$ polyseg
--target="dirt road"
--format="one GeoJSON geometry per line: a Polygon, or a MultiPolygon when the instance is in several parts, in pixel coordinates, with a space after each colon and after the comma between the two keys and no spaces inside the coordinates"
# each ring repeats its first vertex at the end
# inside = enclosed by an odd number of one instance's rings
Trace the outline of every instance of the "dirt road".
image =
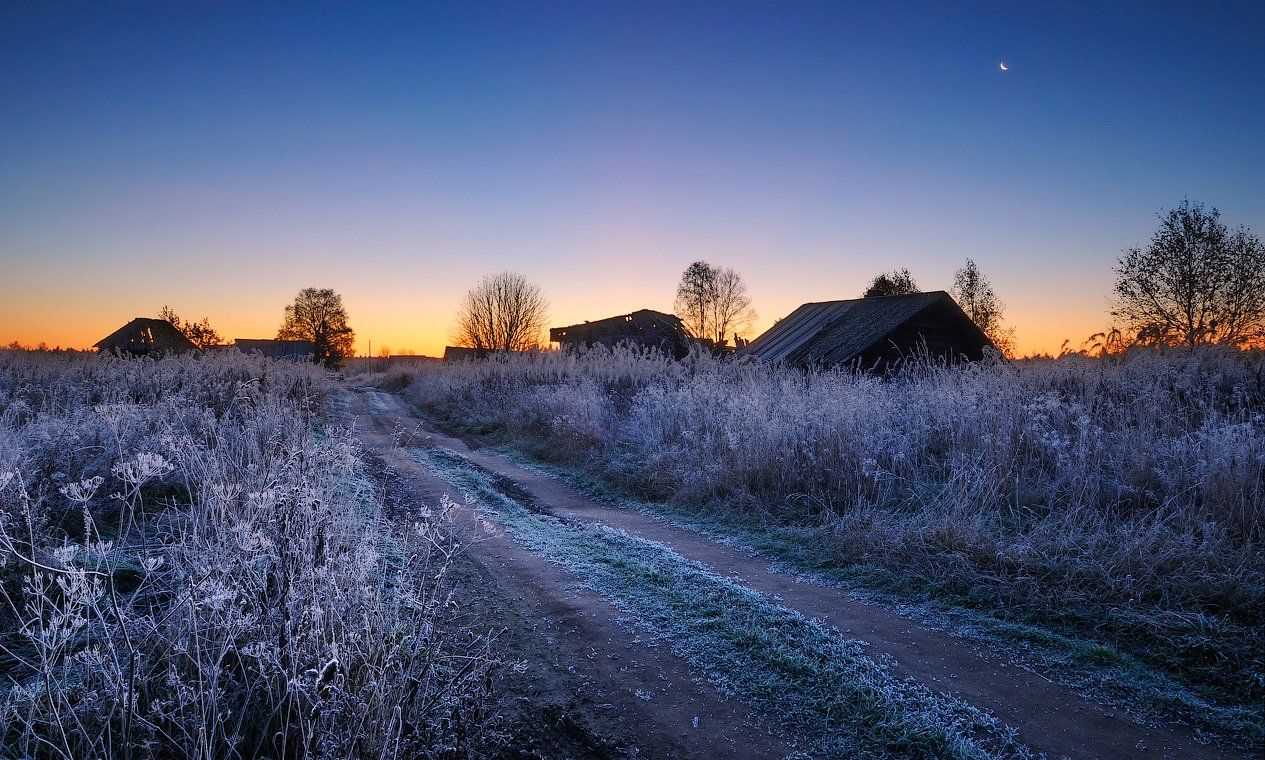
{"type": "MultiPolygon", "coordinates": [[[[429,427],[397,398],[371,389],[358,389],[355,406],[361,438],[395,468],[422,483],[433,498],[448,486],[395,448],[401,436],[439,446],[513,482],[542,511],[572,519],[600,523],[664,545],[722,575],[741,578],[743,584],[808,617],[822,620],[848,637],[866,641],[875,652],[893,656],[902,672],[937,690],[950,692],[1016,728],[1023,743],[1054,758],[1230,758],[1251,756],[1233,749],[1204,746],[1179,730],[1149,728],[1028,671],[991,662],[955,638],[922,627],[881,606],[864,603],[839,590],[806,583],[775,569],[771,562],[640,512],[603,503],[561,482],[429,427]]],[[[616,717],[607,727],[619,740],[641,748],[641,756],[774,757],[788,753],[790,743],[753,726],[749,711],[705,686],[697,686],[687,664],[664,649],[647,647],[616,623],[618,612],[594,593],[568,591],[567,573],[515,544],[511,537],[494,530],[477,551],[493,568],[508,597],[521,600],[514,613],[529,621],[547,638],[561,668],[577,668],[592,689],[592,700],[616,717]]]]}
{"type": "MultiPolygon", "coordinates": [[[[785,757],[794,750],[766,727],[758,726],[750,710],[717,694],[709,685],[698,683],[688,664],[664,647],[644,642],[618,622],[621,613],[594,592],[575,588],[575,580],[563,569],[520,547],[503,529],[480,518],[468,507],[456,506],[453,516],[468,539],[476,539],[466,553],[474,565],[483,599],[478,612],[488,630],[504,630],[515,655],[527,663],[520,679],[533,713],[554,719],[553,739],[536,751],[542,757],[736,758],[754,760],[785,757]]],[[[403,425],[416,425],[401,408],[388,415],[372,412],[363,393],[356,393],[353,404],[359,439],[402,479],[420,506],[436,507],[446,493],[460,502],[454,489],[399,450],[396,435],[403,425]]]]}

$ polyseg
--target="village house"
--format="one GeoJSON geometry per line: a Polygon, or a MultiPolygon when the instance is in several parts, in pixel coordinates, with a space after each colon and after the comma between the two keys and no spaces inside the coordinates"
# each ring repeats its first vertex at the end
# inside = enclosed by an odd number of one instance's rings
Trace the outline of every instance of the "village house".
{"type": "Polygon", "coordinates": [[[938,359],[975,361],[983,358],[986,349],[995,346],[952,298],[944,290],[922,293],[809,303],[802,305],[739,352],[756,360],[799,366],[829,366],[852,365],[864,369],[886,370],[911,357],[926,356],[938,359]]]}
{"type": "Polygon", "coordinates": [[[232,344],[243,354],[259,354],[267,358],[297,361],[309,361],[313,353],[312,341],[303,340],[248,339],[236,338],[232,344]]]}
{"type": "Polygon", "coordinates": [[[674,315],[647,309],[643,309],[631,313],[564,327],[551,328],[550,341],[559,344],[562,349],[585,348],[601,344],[609,348],[622,344],[656,349],[670,356],[681,357],[688,353],[690,340],[679,318],[674,315]]]}
{"type": "Polygon", "coordinates": [[[120,353],[140,356],[159,355],[195,351],[199,348],[170,322],[162,319],[137,317],[93,345],[98,351],[120,353]]]}

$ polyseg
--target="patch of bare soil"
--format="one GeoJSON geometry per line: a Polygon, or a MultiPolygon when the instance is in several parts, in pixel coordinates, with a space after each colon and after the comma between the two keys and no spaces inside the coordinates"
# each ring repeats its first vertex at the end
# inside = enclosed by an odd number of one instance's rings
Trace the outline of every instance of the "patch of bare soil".
{"type": "MultiPolygon", "coordinates": [[[[771,561],[719,543],[703,535],[636,511],[601,502],[558,480],[523,467],[506,458],[428,425],[395,397],[368,390],[378,408],[366,423],[413,439],[412,445],[425,442],[454,452],[496,476],[498,485],[524,506],[561,517],[601,523],[666,546],[720,574],[740,578],[747,587],[770,596],[807,617],[819,619],[847,636],[869,643],[875,653],[893,656],[901,671],[938,690],[949,691],[1019,730],[1023,743],[1052,757],[1085,758],[1235,758],[1255,756],[1245,751],[1200,744],[1193,735],[1176,728],[1151,728],[1140,725],[1121,712],[1101,705],[1034,672],[1004,664],[1001,659],[982,656],[965,643],[946,634],[926,629],[890,610],[858,600],[842,590],[815,585],[776,569],[771,561]]],[[[589,614],[614,614],[611,608],[595,603],[585,609],[589,614]]],[[[554,613],[546,607],[538,610],[544,616],[554,613]]]]}
{"type": "Polygon", "coordinates": [[[594,592],[578,588],[567,571],[519,546],[503,529],[480,518],[473,509],[460,504],[457,492],[397,448],[402,422],[415,423],[398,407],[388,414],[369,404],[364,394],[357,393],[352,403],[359,437],[369,453],[370,465],[385,486],[389,513],[401,520],[423,507],[436,511],[446,493],[459,503],[449,514],[454,530],[468,545],[461,566],[462,603],[471,623],[500,634],[499,642],[510,665],[502,686],[502,704],[514,756],[548,758],[779,758],[793,750],[767,727],[759,726],[749,710],[696,680],[688,664],[666,648],[642,640],[619,623],[619,612],[594,592]]]}

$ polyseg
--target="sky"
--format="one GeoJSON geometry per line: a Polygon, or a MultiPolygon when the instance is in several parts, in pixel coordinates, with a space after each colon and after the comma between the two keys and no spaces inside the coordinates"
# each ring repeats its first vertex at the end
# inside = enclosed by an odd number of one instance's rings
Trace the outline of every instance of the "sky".
{"type": "Polygon", "coordinates": [[[1107,326],[1113,264],[1124,248],[1148,241],[1160,210],[1190,199],[1220,208],[1226,223],[1265,230],[1265,3],[635,3],[30,3],[0,3],[0,340],[86,348],[134,316],[154,316],[163,304],[192,319],[207,316],[225,337],[273,337],[286,305],[302,287],[331,287],[343,295],[360,350],[440,353],[461,295],[487,273],[518,270],[544,290],[555,326],[647,308],[670,311],[680,272],[695,259],[732,267],[745,277],[758,315],[753,336],[804,302],[857,297],[878,272],[906,266],[923,289],[947,289],[954,270],[973,257],[1003,300],[1022,352],[1055,351],[1107,326]]]}

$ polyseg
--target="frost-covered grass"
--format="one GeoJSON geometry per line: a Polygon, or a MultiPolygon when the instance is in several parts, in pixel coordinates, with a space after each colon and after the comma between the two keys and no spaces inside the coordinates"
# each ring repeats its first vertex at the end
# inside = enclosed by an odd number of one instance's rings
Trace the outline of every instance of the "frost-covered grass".
{"type": "Polygon", "coordinates": [[[494,478],[469,461],[441,449],[414,449],[409,452],[424,465],[448,479],[533,551],[572,570],[578,578],[630,616],[635,626],[669,645],[703,674],[722,693],[742,700],[768,721],[807,743],[810,756],[838,758],[877,757],[980,758],[1032,756],[1009,727],[959,699],[894,675],[888,662],[871,660],[861,642],[848,640],[730,579],[722,578],[664,546],[598,524],[569,521],[531,511],[498,488],[494,478]]]}
{"type": "Polygon", "coordinates": [[[119,757],[452,757],[478,753],[494,738],[486,691],[491,661],[484,641],[448,626],[452,586],[446,578],[456,547],[435,522],[416,522],[405,535],[382,519],[379,492],[334,411],[337,389],[318,369],[232,354],[150,360],[0,351],[0,743],[0,755],[60,758],[119,757]]]}
{"type": "Polygon", "coordinates": [[[1265,667],[1259,654],[1265,644],[1265,355],[1209,350],[1135,353],[1105,361],[1083,357],[955,367],[913,367],[891,380],[843,372],[804,372],[694,358],[680,364],[627,352],[522,357],[477,364],[419,366],[385,375],[383,381],[456,429],[491,437],[549,461],[584,470],[627,495],[675,504],[705,521],[743,525],[746,533],[774,535],[799,564],[912,598],[931,598],[1122,651],[1180,681],[1215,703],[1246,708],[1247,721],[1231,729],[1251,743],[1265,740],[1265,667]]]}
{"type": "Polygon", "coordinates": [[[1035,671],[1096,701],[1121,709],[1145,725],[1164,725],[1175,718],[1189,725],[1196,734],[1214,740],[1251,744],[1262,730],[1259,704],[1225,704],[1212,702],[1165,672],[1142,662],[1134,655],[1100,639],[1088,639],[1075,632],[1006,619],[982,609],[964,607],[936,598],[917,598],[884,590],[887,585],[866,567],[822,565],[801,529],[766,529],[733,515],[706,514],[670,503],[632,500],[580,471],[541,462],[503,445],[498,452],[524,468],[561,480],[599,500],[640,511],[706,535],[717,542],[773,558],[778,569],[815,584],[837,588],[872,603],[892,608],[924,626],[959,637],[990,653],[991,658],[1035,671]]]}

